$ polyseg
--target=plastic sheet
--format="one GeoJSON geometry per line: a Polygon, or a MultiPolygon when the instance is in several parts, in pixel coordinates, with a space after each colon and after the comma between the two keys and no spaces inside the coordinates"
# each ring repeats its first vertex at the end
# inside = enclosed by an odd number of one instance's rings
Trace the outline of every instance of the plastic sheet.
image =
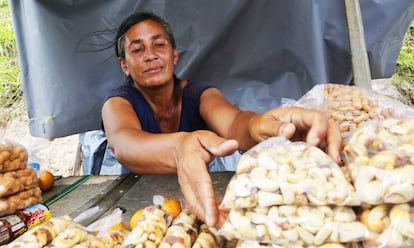
{"type": "MultiPolygon", "coordinates": [[[[264,1],[230,0],[226,1],[182,0],[169,1],[103,0],[79,1],[65,0],[57,1],[51,0],[33,1],[9,0],[17,44],[24,96],[28,112],[30,133],[36,137],[53,138],[100,129],[101,119],[100,112],[103,98],[108,91],[124,83],[124,77],[111,44],[117,27],[125,17],[135,11],[153,11],[169,21],[175,34],[180,58],[176,73],[181,78],[199,81],[208,81],[220,88],[231,102],[243,109],[263,112],[279,105],[282,97],[297,99],[315,85],[330,82],[351,84],[352,74],[346,18],[343,0],[318,0],[264,1]]],[[[414,16],[414,2],[410,0],[365,0],[360,3],[366,43],[372,78],[387,78],[393,74],[404,35],[414,16]]]]}

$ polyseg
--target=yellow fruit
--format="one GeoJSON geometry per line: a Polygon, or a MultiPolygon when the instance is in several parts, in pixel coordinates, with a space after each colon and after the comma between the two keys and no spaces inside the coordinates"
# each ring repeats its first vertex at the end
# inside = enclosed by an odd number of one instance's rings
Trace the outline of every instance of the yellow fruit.
{"type": "Polygon", "coordinates": [[[114,225],[109,228],[109,231],[124,230],[128,230],[127,226],[123,223],[125,222],[122,222],[122,221],[114,225]]]}
{"type": "Polygon", "coordinates": [[[168,217],[170,214],[173,218],[173,219],[177,217],[181,212],[182,211],[182,207],[181,203],[178,199],[172,198],[164,198],[163,207],[163,208],[167,214],[168,217]]]}
{"type": "Polygon", "coordinates": [[[138,220],[141,216],[143,212],[144,209],[143,208],[138,210],[137,210],[131,218],[130,221],[129,226],[130,224],[130,230],[132,230],[135,226],[138,220]]]}
{"type": "Polygon", "coordinates": [[[52,173],[50,171],[46,170],[41,170],[39,175],[38,178],[38,187],[43,191],[49,190],[49,189],[53,187],[54,183],[54,177],[52,173]]]}

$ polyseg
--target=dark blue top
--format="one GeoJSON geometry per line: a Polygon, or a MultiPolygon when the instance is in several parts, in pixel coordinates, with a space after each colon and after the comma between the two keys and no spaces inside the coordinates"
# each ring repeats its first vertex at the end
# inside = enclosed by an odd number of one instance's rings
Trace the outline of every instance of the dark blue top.
{"type": "MultiPolygon", "coordinates": [[[[202,93],[207,89],[213,87],[213,86],[204,83],[189,81],[183,90],[182,101],[182,106],[181,117],[178,131],[187,131],[189,132],[197,130],[206,130],[208,128],[205,122],[202,118],[199,111],[200,99],[202,93]]],[[[152,133],[161,133],[161,132],[155,118],[154,113],[147,101],[144,98],[140,92],[129,84],[115,89],[111,91],[104,101],[105,101],[112,97],[122,97],[130,102],[138,116],[143,130],[152,133]]]]}
{"type": "MultiPolygon", "coordinates": [[[[182,101],[182,107],[180,123],[178,131],[187,131],[189,132],[197,130],[206,130],[208,128],[205,122],[202,118],[199,111],[200,99],[202,93],[207,89],[213,87],[213,86],[204,83],[189,81],[183,90],[182,101]]],[[[104,102],[113,97],[122,97],[130,102],[138,116],[143,130],[152,133],[161,133],[153,111],[148,103],[144,98],[140,92],[129,84],[117,88],[109,92],[109,94],[105,97],[104,102]]],[[[124,174],[129,173],[129,170],[122,166],[121,173],[124,174]]]]}

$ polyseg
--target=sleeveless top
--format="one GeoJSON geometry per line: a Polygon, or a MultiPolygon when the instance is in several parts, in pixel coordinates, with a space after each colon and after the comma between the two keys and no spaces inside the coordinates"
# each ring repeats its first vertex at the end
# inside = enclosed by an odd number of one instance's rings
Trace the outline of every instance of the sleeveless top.
{"type": "MultiPolygon", "coordinates": [[[[184,131],[189,132],[197,130],[207,130],[208,128],[205,122],[202,118],[199,112],[200,98],[202,93],[207,89],[213,87],[213,86],[204,83],[189,81],[183,90],[182,97],[182,106],[180,122],[178,131],[184,131]]],[[[113,97],[121,97],[130,102],[136,112],[143,130],[152,133],[161,133],[153,111],[148,103],[139,91],[129,84],[117,88],[111,91],[108,96],[104,100],[104,102],[113,97]]]]}
{"type": "MultiPolygon", "coordinates": [[[[189,132],[197,130],[209,130],[205,122],[202,118],[199,112],[200,99],[201,95],[205,90],[215,86],[200,82],[188,81],[188,83],[183,90],[182,99],[182,106],[180,122],[178,131],[185,131],[189,132]]],[[[117,88],[113,90],[105,97],[104,102],[113,97],[122,97],[130,102],[138,116],[143,130],[152,133],[161,133],[153,112],[150,106],[141,93],[129,84],[117,88]]],[[[209,165],[209,171],[235,171],[236,166],[241,154],[237,152],[232,155],[225,157],[216,157],[209,165]]],[[[106,149],[103,164],[110,164],[110,166],[102,166],[108,168],[120,166],[120,173],[123,174],[129,173],[128,169],[117,162],[113,154],[106,144],[106,149]]],[[[102,127],[104,131],[103,124],[102,127]]]]}

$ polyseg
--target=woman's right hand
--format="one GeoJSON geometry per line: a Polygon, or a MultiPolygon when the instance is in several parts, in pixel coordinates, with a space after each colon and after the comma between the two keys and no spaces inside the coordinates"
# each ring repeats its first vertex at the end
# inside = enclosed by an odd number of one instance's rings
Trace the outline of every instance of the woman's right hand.
{"type": "Polygon", "coordinates": [[[217,202],[211,178],[208,169],[208,165],[216,156],[227,156],[233,154],[238,148],[238,141],[225,139],[216,135],[215,133],[208,131],[195,131],[190,133],[185,133],[181,143],[177,144],[176,153],[176,160],[178,180],[187,205],[197,217],[211,227],[220,227],[224,222],[225,216],[219,213],[218,207],[219,203],[217,202]]]}

